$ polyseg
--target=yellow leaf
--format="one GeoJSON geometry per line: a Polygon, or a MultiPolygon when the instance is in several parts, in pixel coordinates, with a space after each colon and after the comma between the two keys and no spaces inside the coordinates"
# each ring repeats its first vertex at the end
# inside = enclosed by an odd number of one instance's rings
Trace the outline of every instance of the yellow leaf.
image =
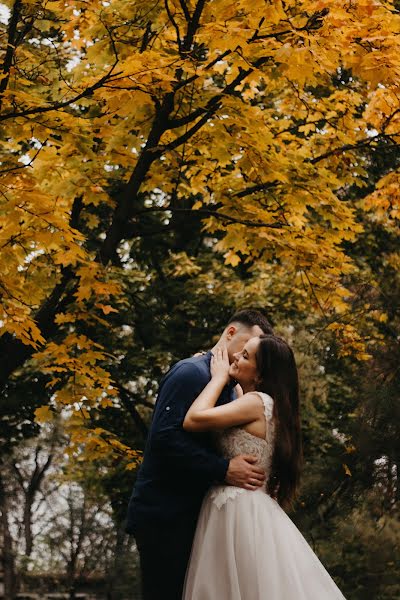
{"type": "Polygon", "coordinates": [[[109,398],[103,398],[100,402],[101,407],[104,408],[108,407],[113,406],[113,403],[111,399],[109,398]]]}
{"type": "Polygon", "coordinates": [[[343,463],[343,465],[342,465],[346,475],[348,476],[352,476],[352,474],[347,464],[343,463]]]}
{"type": "Polygon", "coordinates": [[[51,420],[53,416],[53,412],[51,410],[49,406],[44,406],[37,408],[35,411],[35,421],[39,423],[43,423],[47,422],[51,420]]]}
{"type": "Polygon", "coordinates": [[[55,318],[55,322],[58,324],[68,323],[72,323],[75,322],[76,318],[73,314],[58,313],[55,318]]]}
{"type": "Polygon", "coordinates": [[[234,252],[232,251],[228,251],[224,256],[225,260],[225,264],[230,265],[234,267],[238,265],[240,262],[240,257],[234,252]]]}
{"type": "Polygon", "coordinates": [[[106,313],[106,315],[112,312],[117,313],[118,313],[118,310],[109,305],[97,304],[95,305],[102,310],[105,315],[106,313]]]}
{"type": "Polygon", "coordinates": [[[138,467],[138,463],[136,462],[131,462],[127,464],[125,468],[127,469],[125,470],[133,470],[137,468],[138,467]]]}

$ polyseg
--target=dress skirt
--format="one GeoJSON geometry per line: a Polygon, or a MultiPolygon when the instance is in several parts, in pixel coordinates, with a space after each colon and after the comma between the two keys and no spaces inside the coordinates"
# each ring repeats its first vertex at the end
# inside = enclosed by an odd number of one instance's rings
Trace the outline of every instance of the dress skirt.
{"type": "Polygon", "coordinates": [[[226,486],[210,489],[203,502],[198,522],[185,582],[183,600],[345,600],[343,595],[298,529],[278,504],[263,490],[252,491],[226,486]]]}

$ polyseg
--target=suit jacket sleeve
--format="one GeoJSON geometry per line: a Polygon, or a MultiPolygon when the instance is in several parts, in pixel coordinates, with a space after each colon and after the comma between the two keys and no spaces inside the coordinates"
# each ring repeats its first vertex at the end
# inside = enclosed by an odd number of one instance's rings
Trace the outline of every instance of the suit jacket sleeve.
{"type": "Polygon", "coordinates": [[[172,372],[168,374],[162,383],[157,401],[150,434],[150,451],[169,469],[189,475],[198,477],[210,483],[216,482],[223,483],[230,462],[209,450],[199,441],[198,434],[193,434],[185,431],[182,426],[184,418],[189,407],[205,386],[204,378],[199,372],[196,366],[191,363],[184,363],[177,366],[172,372]]]}

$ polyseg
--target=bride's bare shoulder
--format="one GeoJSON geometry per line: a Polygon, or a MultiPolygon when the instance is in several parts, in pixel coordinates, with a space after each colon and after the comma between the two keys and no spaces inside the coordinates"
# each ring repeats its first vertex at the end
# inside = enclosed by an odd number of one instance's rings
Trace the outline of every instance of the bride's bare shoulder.
{"type": "Polygon", "coordinates": [[[262,413],[264,409],[263,401],[259,393],[255,391],[251,391],[246,393],[242,396],[237,399],[241,401],[241,402],[245,402],[246,404],[250,404],[256,408],[259,408],[262,413]]]}

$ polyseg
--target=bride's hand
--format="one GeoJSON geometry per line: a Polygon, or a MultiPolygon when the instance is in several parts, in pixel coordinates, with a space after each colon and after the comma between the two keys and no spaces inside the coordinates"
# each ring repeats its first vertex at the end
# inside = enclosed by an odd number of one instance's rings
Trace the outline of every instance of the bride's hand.
{"type": "Polygon", "coordinates": [[[228,383],[230,378],[229,375],[229,370],[230,366],[227,348],[225,346],[221,347],[217,347],[214,351],[213,355],[211,359],[210,368],[212,378],[219,378],[224,381],[224,384],[228,383]]]}

